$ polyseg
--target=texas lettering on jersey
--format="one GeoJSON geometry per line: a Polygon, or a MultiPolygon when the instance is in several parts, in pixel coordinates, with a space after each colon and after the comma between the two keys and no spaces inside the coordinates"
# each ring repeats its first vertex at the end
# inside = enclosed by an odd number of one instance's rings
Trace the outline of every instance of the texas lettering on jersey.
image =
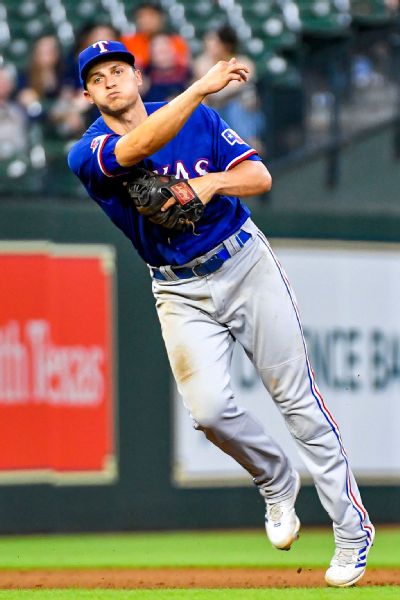
{"type": "Polygon", "coordinates": [[[171,165],[166,165],[153,169],[153,171],[161,175],[173,175],[181,179],[189,179],[190,175],[189,173],[193,171],[199,176],[204,175],[210,171],[208,167],[210,162],[206,159],[200,159],[193,165],[192,169],[187,168],[182,160],[177,160],[171,169],[171,165]]]}

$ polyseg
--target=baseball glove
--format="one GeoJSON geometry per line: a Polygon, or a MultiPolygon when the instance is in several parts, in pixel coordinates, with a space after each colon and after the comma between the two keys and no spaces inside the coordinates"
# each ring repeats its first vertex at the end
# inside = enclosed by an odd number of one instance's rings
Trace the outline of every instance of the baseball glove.
{"type": "Polygon", "coordinates": [[[133,202],[139,213],[146,217],[152,222],[167,228],[182,231],[191,226],[194,232],[195,223],[203,216],[204,206],[197,194],[186,180],[167,175],[160,175],[142,168],[137,167],[133,172],[129,180],[123,181],[129,197],[133,202]],[[176,203],[164,212],[161,212],[161,208],[170,197],[175,197],[176,203]]]}

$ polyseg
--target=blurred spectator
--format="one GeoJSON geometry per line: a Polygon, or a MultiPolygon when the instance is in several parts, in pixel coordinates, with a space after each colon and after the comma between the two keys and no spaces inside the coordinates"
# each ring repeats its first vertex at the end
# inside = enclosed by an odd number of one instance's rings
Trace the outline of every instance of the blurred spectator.
{"type": "Polygon", "coordinates": [[[248,57],[238,53],[238,39],[234,30],[229,25],[223,25],[215,31],[207,32],[204,38],[204,52],[194,61],[194,78],[197,79],[202,76],[217,62],[221,60],[229,61],[232,57],[236,57],[238,61],[245,64],[250,69],[249,82],[244,86],[239,82],[232,82],[225,88],[219,92],[208,97],[206,102],[218,111],[222,117],[239,135],[261,153],[263,149],[261,142],[265,127],[265,118],[260,108],[255,83],[255,68],[253,63],[248,57]]]}
{"type": "Polygon", "coordinates": [[[61,88],[63,77],[63,64],[60,46],[56,36],[52,35],[46,35],[37,39],[33,46],[30,61],[26,71],[20,75],[18,101],[26,108],[27,112],[30,117],[36,117],[40,115],[45,119],[45,113],[49,103],[57,98],[61,88]]]}
{"type": "MultiPolygon", "coordinates": [[[[166,33],[166,15],[160,4],[156,2],[143,2],[138,5],[134,11],[134,20],[137,31],[133,34],[129,34],[122,36],[121,41],[125,44],[129,51],[134,54],[137,68],[144,69],[149,66],[151,59],[151,41],[153,37],[160,33],[166,33]]],[[[179,34],[171,34],[170,41],[174,48],[177,62],[182,66],[187,66],[190,62],[190,51],[184,39],[179,34]]]]}
{"type": "Polygon", "coordinates": [[[99,22],[92,24],[87,24],[84,33],[81,29],[80,41],[80,45],[79,52],[84,49],[88,46],[98,41],[103,40],[120,40],[120,31],[110,23],[105,22],[101,23],[99,22]]]}
{"type": "Polygon", "coordinates": [[[398,0],[385,0],[385,3],[392,12],[395,13],[399,12],[400,6],[400,1],[398,0]]]}
{"type": "Polygon", "coordinates": [[[26,152],[28,143],[26,118],[23,109],[12,98],[16,82],[15,74],[11,69],[3,65],[0,68],[0,160],[3,161],[25,153],[26,152]]]}
{"type": "Polygon", "coordinates": [[[191,73],[188,67],[180,63],[172,36],[167,34],[156,34],[151,41],[151,58],[148,67],[143,70],[144,80],[144,85],[141,94],[144,100],[148,102],[154,102],[166,100],[170,100],[184,91],[189,84],[191,79],[191,73]]]}

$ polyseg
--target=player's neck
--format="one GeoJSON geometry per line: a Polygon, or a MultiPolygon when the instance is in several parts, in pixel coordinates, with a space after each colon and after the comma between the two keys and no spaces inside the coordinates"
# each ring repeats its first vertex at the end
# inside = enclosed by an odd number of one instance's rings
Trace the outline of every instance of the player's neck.
{"type": "Polygon", "coordinates": [[[102,113],[103,118],[107,126],[119,135],[123,135],[133,130],[134,129],[147,118],[147,112],[142,102],[136,104],[124,113],[116,115],[113,115],[102,113]]]}

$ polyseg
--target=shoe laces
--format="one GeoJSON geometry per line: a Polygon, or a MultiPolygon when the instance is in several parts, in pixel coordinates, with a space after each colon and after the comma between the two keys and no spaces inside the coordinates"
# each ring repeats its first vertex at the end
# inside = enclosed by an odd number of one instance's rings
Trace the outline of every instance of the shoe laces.
{"type": "Polygon", "coordinates": [[[281,517],[283,513],[282,508],[280,503],[279,503],[272,505],[272,506],[268,512],[268,517],[271,521],[276,522],[280,521],[281,517]]]}
{"type": "Polygon", "coordinates": [[[267,517],[269,521],[275,522],[279,522],[284,514],[289,512],[293,507],[293,502],[289,499],[269,505],[267,503],[267,517]]]}
{"type": "Polygon", "coordinates": [[[359,548],[337,548],[331,562],[331,566],[335,566],[344,567],[354,564],[354,565],[358,562],[359,552],[359,548]]]}

